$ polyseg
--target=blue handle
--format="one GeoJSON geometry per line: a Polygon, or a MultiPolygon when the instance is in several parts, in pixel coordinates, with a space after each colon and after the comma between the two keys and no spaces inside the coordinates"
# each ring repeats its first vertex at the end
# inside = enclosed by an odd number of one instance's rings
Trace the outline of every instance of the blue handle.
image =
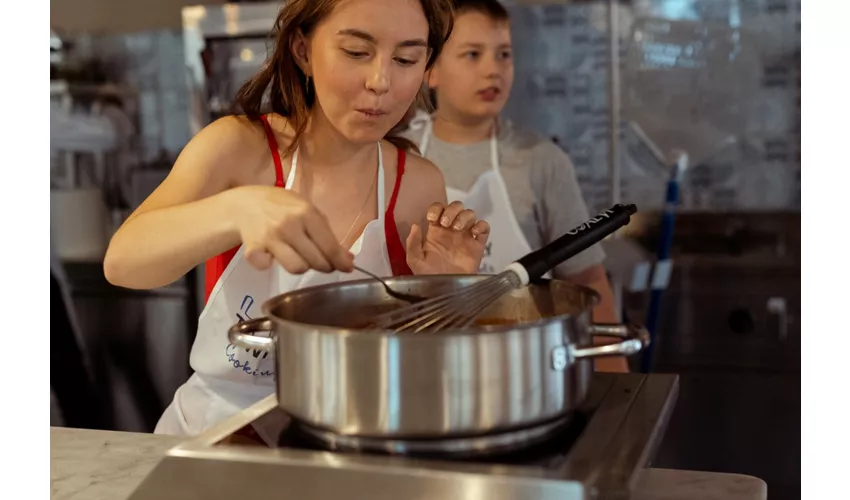
{"type": "MultiPolygon", "coordinates": [[[[673,240],[675,217],[675,210],[679,200],[679,194],[678,175],[674,174],[667,184],[664,208],[662,214],[659,242],[656,254],[656,262],[661,262],[669,259],[673,240]]],[[[650,342],[642,357],[641,364],[641,371],[648,374],[651,370],[660,314],[662,289],[652,289],[646,321],[646,327],[650,335],[650,342]]]]}

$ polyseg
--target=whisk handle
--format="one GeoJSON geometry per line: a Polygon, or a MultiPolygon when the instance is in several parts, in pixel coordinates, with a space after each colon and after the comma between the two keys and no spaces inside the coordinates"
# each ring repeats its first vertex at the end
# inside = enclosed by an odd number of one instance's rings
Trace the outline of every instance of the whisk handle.
{"type": "MultiPolygon", "coordinates": [[[[563,262],[602,240],[630,222],[630,216],[637,212],[637,207],[633,204],[625,205],[617,204],[573,229],[544,247],[538,250],[528,254],[517,261],[527,272],[529,281],[536,279],[563,262]]],[[[521,276],[525,282],[525,276],[521,276]]]]}

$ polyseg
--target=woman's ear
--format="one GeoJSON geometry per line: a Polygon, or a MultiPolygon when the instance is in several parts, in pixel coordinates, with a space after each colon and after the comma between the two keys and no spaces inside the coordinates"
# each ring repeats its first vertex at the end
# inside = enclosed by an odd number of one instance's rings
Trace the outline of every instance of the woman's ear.
{"type": "Polygon", "coordinates": [[[292,52],[295,62],[306,76],[311,76],[312,74],[310,63],[310,47],[308,39],[303,34],[300,28],[295,34],[292,39],[290,48],[292,52]]]}

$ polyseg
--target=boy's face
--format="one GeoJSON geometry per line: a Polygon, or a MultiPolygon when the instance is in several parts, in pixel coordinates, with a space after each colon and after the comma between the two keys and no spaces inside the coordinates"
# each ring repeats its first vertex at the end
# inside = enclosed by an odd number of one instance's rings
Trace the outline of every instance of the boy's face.
{"type": "Polygon", "coordinates": [[[514,73],[509,20],[498,21],[482,13],[472,11],[462,13],[455,18],[453,31],[440,56],[428,76],[428,85],[437,91],[438,108],[444,111],[456,113],[469,118],[492,118],[497,116],[507,101],[513,81],[514,73]]]}

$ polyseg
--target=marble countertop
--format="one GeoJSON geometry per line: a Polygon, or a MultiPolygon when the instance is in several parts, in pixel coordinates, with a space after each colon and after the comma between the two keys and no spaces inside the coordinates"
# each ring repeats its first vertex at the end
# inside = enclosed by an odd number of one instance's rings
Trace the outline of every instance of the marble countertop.
{"type": "MultiPolygon", "coordinates": [[[[167,450],[178,444],[182,438],[149,434],[74,429],[51,427],[51,500],[115,500],[127,498],[165,454],[167,450]]],[[[661,469],[648,469],[640,476],[633,500],[765,500],[767,496],[766,484],[759,479],[743,475],[661,469]]]]}

